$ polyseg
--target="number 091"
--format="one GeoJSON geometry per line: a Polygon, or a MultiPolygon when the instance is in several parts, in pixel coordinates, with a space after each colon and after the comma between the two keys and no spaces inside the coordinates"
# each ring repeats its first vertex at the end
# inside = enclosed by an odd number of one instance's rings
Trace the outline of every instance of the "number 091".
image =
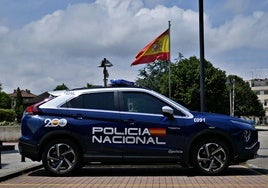
{"type": "Polygon", "coordinates": [[[197,123],[202,122],[206,122],[206,119],[204,118],[194,118],[194,122],[197,123]]]}

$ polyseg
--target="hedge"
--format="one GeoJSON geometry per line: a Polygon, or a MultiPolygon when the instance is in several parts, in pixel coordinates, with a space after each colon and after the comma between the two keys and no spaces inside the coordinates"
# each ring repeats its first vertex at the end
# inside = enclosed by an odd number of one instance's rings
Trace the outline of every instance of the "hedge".
{"type": "Polygon", "coordinates": [[[11,122],[15,120],[16,116],[16,114],[14,110],[8,109],[0,109],[0,122],[5,121],[7,121],[11,122]]]}

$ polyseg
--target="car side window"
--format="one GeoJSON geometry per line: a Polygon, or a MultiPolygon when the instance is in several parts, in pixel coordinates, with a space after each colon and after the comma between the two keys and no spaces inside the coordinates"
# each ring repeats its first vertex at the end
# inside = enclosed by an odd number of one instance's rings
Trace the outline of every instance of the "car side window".
{"type": "Polygon", "coordinates": [[[112,92],[105,92],[103,93],[97,93],[83,94],[73,99],[62,106],[62,107],[77,108],[89,109],[108,110],[115,110],[114,95],[114,93],[112,92]]]}
{"type": "Polygon", "coordinates": [[[133,92],[123,92],[123,103],[124,103],[123,107],[123,111],[132,112],[145,113],[158,114],[162,114],[162,107],[167,105],[167,104],[155,97],[145,93],[133,92]]]}

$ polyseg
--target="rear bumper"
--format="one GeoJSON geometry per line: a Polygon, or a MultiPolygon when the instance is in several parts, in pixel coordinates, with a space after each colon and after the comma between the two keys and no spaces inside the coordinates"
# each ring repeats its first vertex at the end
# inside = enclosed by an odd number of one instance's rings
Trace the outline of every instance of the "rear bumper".
{"type": "Polygon", "coordinates": [[[39,148],[36,144],[32,144],[24,141],[20,139],[18,145],[19,150],[20,154],[28,158],[29,158],[34,161],[40,161],[41,159],[39,152],[39,148]]]}

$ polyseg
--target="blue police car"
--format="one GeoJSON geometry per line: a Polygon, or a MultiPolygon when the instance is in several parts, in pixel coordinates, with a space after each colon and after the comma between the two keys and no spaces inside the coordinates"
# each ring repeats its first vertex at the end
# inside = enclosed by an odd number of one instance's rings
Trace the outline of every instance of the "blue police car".
{"type": "Polygon", "coordinates": [[[250,123],[244,120],[227,116],[215,114],[193,112],[164,96],[151,90],[136,87],[132,85],[122,87],[122,85],[129,85],[129,82],[114,80],[114,86],[112,87],[50,92],[50,98],[26,108],[22,119],[21,130],[22,135],[19,140],[19,149],[21,154],[35,161],[42,161],[44,168],[49,172],[56,175],[66,175],[78,169],[87,164],[105,163],[114,164],[186,164],[202,173],[210,175],[217,174],[225,170],[229,165],[241,163],[254,158],[259,148],[258,133],[250,123]]]}

